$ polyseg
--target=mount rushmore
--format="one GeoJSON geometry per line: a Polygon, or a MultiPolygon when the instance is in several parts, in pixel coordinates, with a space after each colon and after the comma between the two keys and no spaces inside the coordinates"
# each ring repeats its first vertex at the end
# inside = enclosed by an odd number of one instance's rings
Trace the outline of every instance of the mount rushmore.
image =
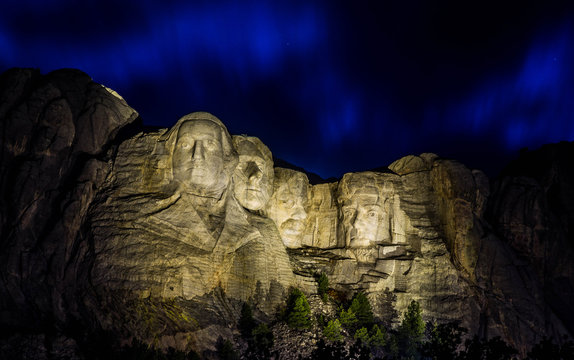
{"type": "Polygon", "coordinates": [[[231,337],[243,303],[251,303],[260,319],[271,319],[293,286],[310,295],[318,292],[314,274],[325,273],[333,290],[349,296],[360,291],[368,296],[376,316],[384,316],[383,299],[388,292],[395,295],[394,310],[403,313],[412,299],[420,302],[426,320],[446,321],[458,320],[472,333],[487,337],[499,336],[522,352],[545,336],[554,337],[573,333],[574,272],[572,230],[574,211],[574,171],[567,155],[573,152],[571,143],[558,144],[524,155],[492,182],[484,173],[431,153],[405,156],[389,165],[387,170],[346,173],[339,181],[311,184],[304,172],[274,166],[272,151],[255,136],[230,135],[222,121],[208,112],[194,112],[180,118],[170,129],[144,129],[138,114],[118,94],[75,70],[61,70],[45,75],[30,69],[11,69],[0,76],[0,112],[2,148],[0,174],[0,320],[5,344],[25,344],[29,347],[50,342],[50,347],[79,347],[93,333],[106,330],[125,343],[135,338],[158,346],[197,350],[213,348],[218,336],[231,337]]]}

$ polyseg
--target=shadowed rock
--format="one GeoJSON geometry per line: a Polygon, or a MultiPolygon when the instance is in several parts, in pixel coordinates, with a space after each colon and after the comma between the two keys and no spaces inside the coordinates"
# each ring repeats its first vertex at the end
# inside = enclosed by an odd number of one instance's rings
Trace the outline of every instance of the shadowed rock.
{"type": "MultiPolygon", "coordinates": [[[[348,297],[360,290],[376,305],[391,293],[396,297],[395,310],[402,314],[412,299],[420,302],[425,320],[460,320],[471,332],[487,337],[500,336],[524,353],[543,336],[571,335],[573,321],[570,300],[574,294],[572,256],[572,144],[543,148],[511,166],[490,190],[490,181],[482,172],[433,154],[409,155],[392,163],[385,172],[348,173],[340,181],[311,185],[303,172],[274,167],[271,152],[259,139],[241,135],[232,138],[222,122],[210,113],[198,112],[183,116],[172,128],[146,132],[136,127],[138,115],[116,92],[93,82],[85,73],[67,69],[42,76],[35,70],[14,69],[0,75],[0,193],[0,325],[10,336],[0,342],[0,356],[28,345],[36,358],[80,355],[95,335],[108,330],[118,342],[138,339],[158,347],[214,351],[217,337],[231,338],[243,301],[252,304],[259,319],[269,320],[290,286],[296,285],[308,293],[316,293],[315,274],[327,273],[331,288],[348,297]]],[[[387,309],[374,307],[375,314],[384,317],[387,309]]]]}

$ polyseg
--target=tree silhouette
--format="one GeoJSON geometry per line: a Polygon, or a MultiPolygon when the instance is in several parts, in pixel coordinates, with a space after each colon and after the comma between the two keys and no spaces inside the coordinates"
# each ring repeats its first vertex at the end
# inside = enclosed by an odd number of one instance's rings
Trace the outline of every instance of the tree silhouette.
{"type": "Polygon", "coordinates": [[[243,338],[247,340],[251,339],[253,329],[258,325],[253,317],[252,309],[250,305],[246,303],[243,303],[240,317],[238,323],[238,328],[243,338]]]}
{"type": "Polygon", "coordinates": [[[374,318],[371,306],[369,301],[365,294],[360,292],[354,296],[349,309],[354,313],[357,320],[357,327],[369,327],[374,323],[374,318]]]}
{"type": "Polygon", "coordinates": [[[422,319],[422,312],[420,308],[420,304],[416,301],[412,300],[408,307],[398,331],[399,348],[401,353],[407,357],[416,359],[420,358],[419,348],[422,342],[425,329],[425,324],[422,319]]]}
{"type": "Polygon", "coordinates": [[[339,341],[343,340],[343,337],[341,333],[341,325],[338,319],[334,319],[336,320],[330,320],[327,325],[323,330],[323,334],[327,340],[332,341],[339,341]]]}
{"type": "Polygon", "coordinates": [[[436,322],[432,324],[428,323],[426,327],[430,329],[428,341],[422,345],[422,354],[426,357],[434,359],[443,359],[448,360],[457,358],[457,350],[462,342],[462,337],[468,331],[455,322],[451,322],[444,324],[437,324],[436,322]]]}
{"type": "Polygon", "coordinates": [[[320,274],[315,276],[317,283],[317,287],[318,295],[320,296],[324,303],[326,303],[328,299],[329,281],[327,276],[323,273],[320,274]]]}
{"type": "Polygon", "coordinates": [[[303,292],[298,289],[294,288],[291,292],[288,300],[287,311],[287,322],[289,326],[298,329],[303,329],[311,327],[310,311],[310,307],[306,297],[303,292]]]}

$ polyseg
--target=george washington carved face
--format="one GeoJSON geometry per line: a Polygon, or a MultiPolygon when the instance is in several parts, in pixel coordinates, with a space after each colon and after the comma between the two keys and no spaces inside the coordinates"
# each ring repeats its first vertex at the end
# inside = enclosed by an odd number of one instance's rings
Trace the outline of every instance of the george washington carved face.
{"type": "Polygon", "coordinates": [[[191,187],[197,187],[208,189],[218,186],[221,179],[221,173],[223,169],[223,149],[219,127],[210,121],[202,120],[188,121],[182,124],[179,130],[173,153],[173,171],[174,179],[191,187]]]}
{"type": "Polygon", "coordinates": [[[171,163],[173,180],[180,185],[185,192],[196,195],[209,198],[219,198],[229,184],[232,172],[237,164],[237,155],[232,145],[231,140],[226,128],[216,117],[208,113],[192,113],[180,119],[177,124],[160,140],[165,141],[171,150],[172,159],[171,163]]]}

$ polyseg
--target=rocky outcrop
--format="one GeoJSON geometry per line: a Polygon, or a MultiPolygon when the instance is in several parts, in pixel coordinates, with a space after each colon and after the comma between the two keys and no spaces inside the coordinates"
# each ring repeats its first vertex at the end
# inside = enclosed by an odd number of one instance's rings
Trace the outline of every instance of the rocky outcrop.
{"type": "Polygon", "coordinates": [[[486,176],[480,171],[471,171],[461,164],[453,161],[436,160],[432,170],[432,181],[435,192],[441,226],[452,262],[477,294],[480,315],[476,332],[486,337],[499,336],[525,354],[531,344],[540,341],[541,334],[552,337],[558,338],[561,333],[569,333],[554,314],[545,310],[545,302],[542,297],[541,283],[530,267],[525,264],[505,242],[499,238],[486,221],[484,216],[490,192],[486,176]]]}
{"type": "MultiPolygon", "coordinates": [[[[482,172],[469,169],[455,161],[442,159],[432,153],[401,158],[388,167],[395,173],[347,173],[339,183],[315,185],[308,191],[308,204],[324,204],[324,198],[336,199],[330,203],[330,210],[322,209],[324,214],[336,213],[337,232],[327,246],[319,246],[308,243],[289,250],[300,287],[311,293],[314,289],[313,275],[317,272],[327,273],[335,289],[345,293],[366,292],[374,305],[384,298],[386,290],[396,294],[395,310],[403,313],[412,299],[419,301],[427,320],[447,321],[457,319],[473,333],[488,337],[499,336],[524,353],[544,335],[556,337],[568,331],[556,315],[548,311],[541,284],[531,267],[518,257],[510,247],[495,234],[484,218],[490,193],[489,180],[482,172]]],[[[313,221],[309,221],[303,238],[316,238],[313,221]]],[[[311,215],[315,210],[309,205],[306,212],[311,215]]]]}
{"type": "MultiPolygon", "coordinates": [[[[46,338],[44,346],[58,333],[66,332],[71,323],[83,322],[87,317],[79,301],[89,281],[90,259],[89,255],[90,243],[82,238],[81,230],[87,218],[89,207],[110,171],[109,163],[119,142],[127,136],[138,115],[117,93],[91,80],[87,75],[75,70],[60,70],[44,76],[35,70],[13,68],[0,76],[0,132],[2,140],[0,158],[0,190],[2,198],[0,205],[0,321],[3,329],[16,329],[30,334],[39,333],[46,338]]],[[[48,346],[58,347],[55,343],[48,346]]]]}
{"type": "Polygon", "coordinates": [[[458,320],[473,333],[487,337],[500,336],[523,353],[543,337],[573,333],[570,300],[574,294],[572,225],[574,221],[572,146],[566,143],[529,154],[510,167],[492,187],[484,173],[429,153],[407,156],[389,165],[388,170],[345,174],[341,180],[312,185],[304,172],[274,166],[271,152],[257,137],[231,136],[222,122],[210,113],[192,113],[181,118],[172,128],[148,132],[136,127],[138,116],[117,93],[98,84],[81,72],[66,69],[43,76],[36,71],[13,69],[0,77],[1,162],[0,172],[0,324],[5,331],[0,344],[0,354],[11,354],[26,346],[38,357],[75,356],[94,344],[94,338],[106,333],[124,344],[135,338],[157,347],[213,352],[218,337],[233,338],[242,303],[251,303],[259,320],[270,321],[292,285],[312,295],[316,292],[315,274],[326,273],[333,291],[347,299],[360,290],[372,301],[375,314],[389,323],[394,312],[403,313],[412,299],[420,302],[426,320],[458,320]]]}
{"type": "Polygon", "coordinates": [[[539,305],[544,314],[556,313],[570,333],[574,332],[574,314],[571,310],[574,293],[574,210],[574,168],[571,161],[574,156],[574,143],[563,142],[558,144],[546,145],[535,151],[526,151],[506,168],[494,184],[492,197],[486,218],[500,237],[509,246],[521,261],[530,265],[541,284],[539,305]]]}
{"type": "Polygon", "coordinates": [[[208,327],[213,334],[226,334],[228,325],[235,322],[242,302],[249,302],[265,314],[272,315],[276,307],[284,300],[287,288],[294,285],[294,277],[285,248],[275,225],[271,220],[251,211],[263,207],[269,199],[273,178],[273,167],[270,154],[256,151],[264,146],[258,139],[248,138],[233,142],[225,127],[218,119],[207,113],[194,113],[181,118],[172,130],[138,135],[120,145],[111,173],[91,207],[89,235],[93,238],[95,258],[92,274],[92,283],[103,302],[100,322],[106,329],[134,334],[148,342],[167,336],[189,339],[187,343],[178,343],[178,348],[186,351],[191,344],[202,350],[204,346],[213,346],[215,342],[202,342],[201,338],[208,327]],[[133,322],[109,321],[106,315],[110,312],[133,318],[133,322]],[[190,314],[184,318],[170,319],[170,312],[174,314],[190,314]],[[149,324],[147,313],[160,317],[149,324]],[[157,307],[165,309],[167,303],[171,311],[157,311],[157,307]],[[175,321],[177,326],[165,326],[175,321]],[[152,308],[151,303],[161,304],[152,308]]]}

